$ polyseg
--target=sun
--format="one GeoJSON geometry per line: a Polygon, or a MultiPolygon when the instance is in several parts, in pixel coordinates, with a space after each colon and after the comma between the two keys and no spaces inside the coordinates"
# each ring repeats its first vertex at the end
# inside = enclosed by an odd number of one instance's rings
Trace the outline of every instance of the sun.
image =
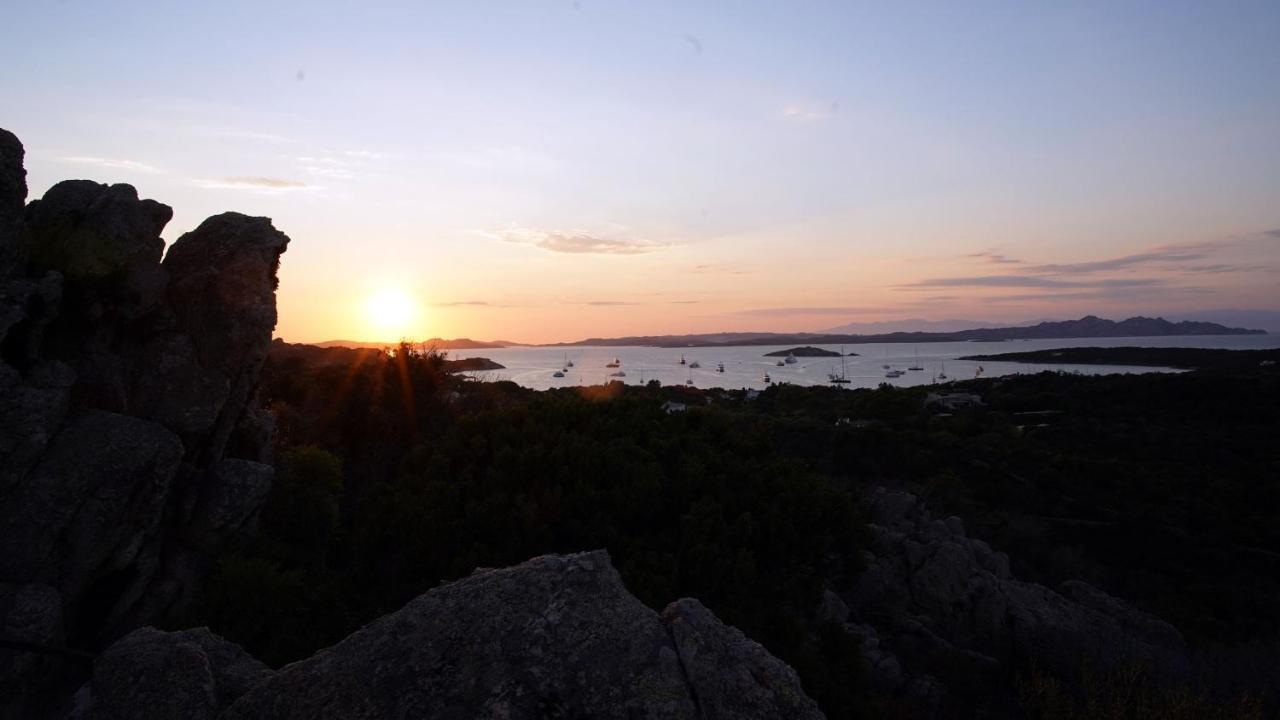
{"type": "Polygon", "coordinates": [[[388,288],[378,290],[369,297],[366,303],[367,314],[372,324],[382,331],[404,333],[415,316],[415,304],[408,294],[397,288],[388,288]]]}

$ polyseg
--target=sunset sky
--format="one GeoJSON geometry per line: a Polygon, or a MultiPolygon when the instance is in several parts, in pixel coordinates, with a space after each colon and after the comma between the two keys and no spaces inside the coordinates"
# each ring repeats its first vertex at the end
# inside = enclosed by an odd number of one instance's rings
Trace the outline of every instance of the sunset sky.
{"type": "Polygon", "coordinates": [[[713,2],[198,3],[71,1],[9,3],[0,58],[0,123],[25,141],[32,199],[65,177],[129,183],[175,210],[166,241],[224,209],[268,216],[293,239],[281,270],[279,335],[291,341],[446,336],[537,342],[620,335],[737,330],[817,330],[853,321],[960,317],[994,321],[1171,313],[1210,308],[1280,309],[1280,6],[1279,2],[919,3],[713,2]]]}

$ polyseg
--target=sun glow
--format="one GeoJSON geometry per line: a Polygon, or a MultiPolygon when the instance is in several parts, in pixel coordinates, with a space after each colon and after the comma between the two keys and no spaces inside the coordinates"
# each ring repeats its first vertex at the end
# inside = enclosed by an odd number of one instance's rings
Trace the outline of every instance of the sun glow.
{"type": "Polygon", "coordinates": [[[406,334],[415,315],[415,303],[406,293],[396,288],[383,288],[374,293],[366,302],[366,309],[369,320],[379,331],[406,334]]]}

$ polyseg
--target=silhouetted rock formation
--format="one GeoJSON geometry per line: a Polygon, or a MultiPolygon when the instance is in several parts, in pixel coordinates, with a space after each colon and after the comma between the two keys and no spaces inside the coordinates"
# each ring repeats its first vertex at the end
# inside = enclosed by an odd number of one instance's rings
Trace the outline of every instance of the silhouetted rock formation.
{"type": "Polygon", "coordinates": [[[960,518],[935,519],[914,495],[878,490],[870,497],[872,542],[868,566],[845,601],[832,597],[836,618],[848,620],[847,628],[863,638],[863,652],[874,682],[882,692],[908,696],[926,710],[998,701],[1012,671],[1031,664],[1062,677],[1073,677],[1086,666],[1101,672],[1128,662],[1142,663],[1157,679],[1184,680],[1190,670],[1189,651],[1180,633],[1170,625],[1078,580],[1064,583],[1056,590],[1012,578],[1007,557],[980,540],[967,538],[960,518]]]}
{"type": "Polygon", "coordinates": [[[201,630],[165,634],[147,627],[121,639],[97,660],[91,682],[81,693],[78,717],[90,720],[113,718],[281,718],[358,717],[370,720],[410,717],[596,718],[815,719],[823,717],[801,688],[794,672],[732,627],[726,627],[695,600],[677,600],[660,617],[627,592],[604,550],[573,555],[540,557],[507,569],[477,571],[467,578],[438,587],[315,656],[271,673],[237,648],[201,630]]]}
{"type": "MultiPolygon", "coordinates": [[[[161,231],[173,214],[165,204],[139,199],[133,187],[78,180],[60,182],[23,210],[26,192],[21,146],[11,134],[0,130],[0,610],[6,638],[39,645],[94,648],[141,624],[163,620],[184,606],[208,557],[251,524],[270,486],[269,430],[251,402],[275,323],[276,268],[289,240],[266,220],[226,212],[175,241],[163,263],[161,231]]],[[[55,681],[51,656],[7,653],[0,657],[0,682],[4,704],[39,695],[41,681],[55,681]]],[[[0,716],[15,709],[0,703],[0,716]]]]}

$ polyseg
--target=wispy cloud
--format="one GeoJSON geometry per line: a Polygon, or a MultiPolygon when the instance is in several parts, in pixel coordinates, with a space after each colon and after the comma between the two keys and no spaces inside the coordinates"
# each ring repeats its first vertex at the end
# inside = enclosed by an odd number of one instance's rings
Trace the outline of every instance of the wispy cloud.
{"type": "Polygon", "coordinates": [[[344,159],[328,156],[300,156],[295,159],[300,163],[300,168],[305,172],[311,175],[329,178],[342,179],[349,179],[355,176],[344,159]]]}
{"type": "Polygon", "coordinates": [[[1065,275],[1088,274],[1129,269],[1147,266],[1166,266],[1176,263],[1203,260],[1213,247],[1210,243],[1192,246],[1168,246],[1145,252],[1088,262],[1044,264],[1026,268],[1031,272],[1056,275],[1065,275]]]}
{"type": "Polygon", "coordinates": [[[1115,287],[1145,287],[1163,284],[1164,280],[1153,278],[1114,278],[1074,281],[1034,275],[989,275],[983,276],[936,278],[927,279],[900,286],[906,288],[960,287],[1017,288],[1092,288],[1115,287]]]}
{"type": "Polygon", "coordinates": [[[578,304],[590,306],[631,306],[640,305],[641,303],[629,301],[605,300],[598,300],[594,301],[584,301],[573,304],[578,304]]]}
{"type": "Polygon", "coordinates": [[[984,298],[984,302],[1003,303],[1038,301],[1068,302],[1073,301],[1088,301],[1092,302],[1124,300],[1152,300],[1168,297],[1184,296],[1188,294],[1199,295],[1211,295],[1219,292],[1213,288],[1190,286],[1159,286],[1155,287],[1134,287],[1104,288],[1082,291],[1053,291],[998,295],[984,298]]]}
{"type": "Polygon", "coordinates": [[[763,317],[816,316],[843,316],[886,312],[886,307],[860,307],[837,306],[833,307],[775,307],[744,309],[734,314],[763,317]]]}
{"type": "Polygon", "coordinates": [[[795,121],[815,121],[830,117],[838,113],[839,109],[839,103],[833,100],[825,104],[813,104],[795,103],[784,106],[782,113],[783,117],[795,121]]]}
{"type": "Polygon", "coordinates": [[[700,264],[693,267],[692,272],[696,274],[714,274],[741,275],[750,274],[750,271],[726,264],[700,264]]]}
{"type": "Polygon", "coordinates": [[[576,254],[637,255],[667,249],[672,245],[631,239],[610,238],[577,231],[548,231],[523,228],[510,228],[503,230],[484,234],[506,242],[534,246],[554,253],[576,254]]]}
{"type": "Polygon", "coordinates": [[[81,164],[94,165],[99,167],[144,173],[155,174],[163,172],[159,167],[141,162],[125,159],[84,156],[70,156],[59,158],[63,161],[81,164]]]}
{"type": "Polygon", "coordinates": [[[493,307],[494,305],[488,301],[474,300],[469,301],[454,301],[433,303],[434,306],[439,307],[493,307]]]}
{"type": "Polygon", "coordinates": [[[1267,231],[1261,234],[1271,237],[1280,239],[1280,228],[1267,231]]]}
{"type": "Polygon", "coordinates": [[[1001,254],[997,253],[992,250],[968,254],[965,257],[976,259],[982,259],[991,264],[1021,264],[1023,261],[1001,254]]]}
{"type": "Polygon", "coordinates": [[[237,140],[245,140],[277,144],[285,144],[298,142],[294,139],[278,134],[238,129],[213,129],[206,131],[206,134],[216,137],[237,140]]]}
{"type": "Polygon", "coordinates": [[[237,176],[195,181],[199,186],[213,188],[229,188],[252,189],[274,191],[287,191],[318,188],[296,180],[258,176],[237,176]]]}

